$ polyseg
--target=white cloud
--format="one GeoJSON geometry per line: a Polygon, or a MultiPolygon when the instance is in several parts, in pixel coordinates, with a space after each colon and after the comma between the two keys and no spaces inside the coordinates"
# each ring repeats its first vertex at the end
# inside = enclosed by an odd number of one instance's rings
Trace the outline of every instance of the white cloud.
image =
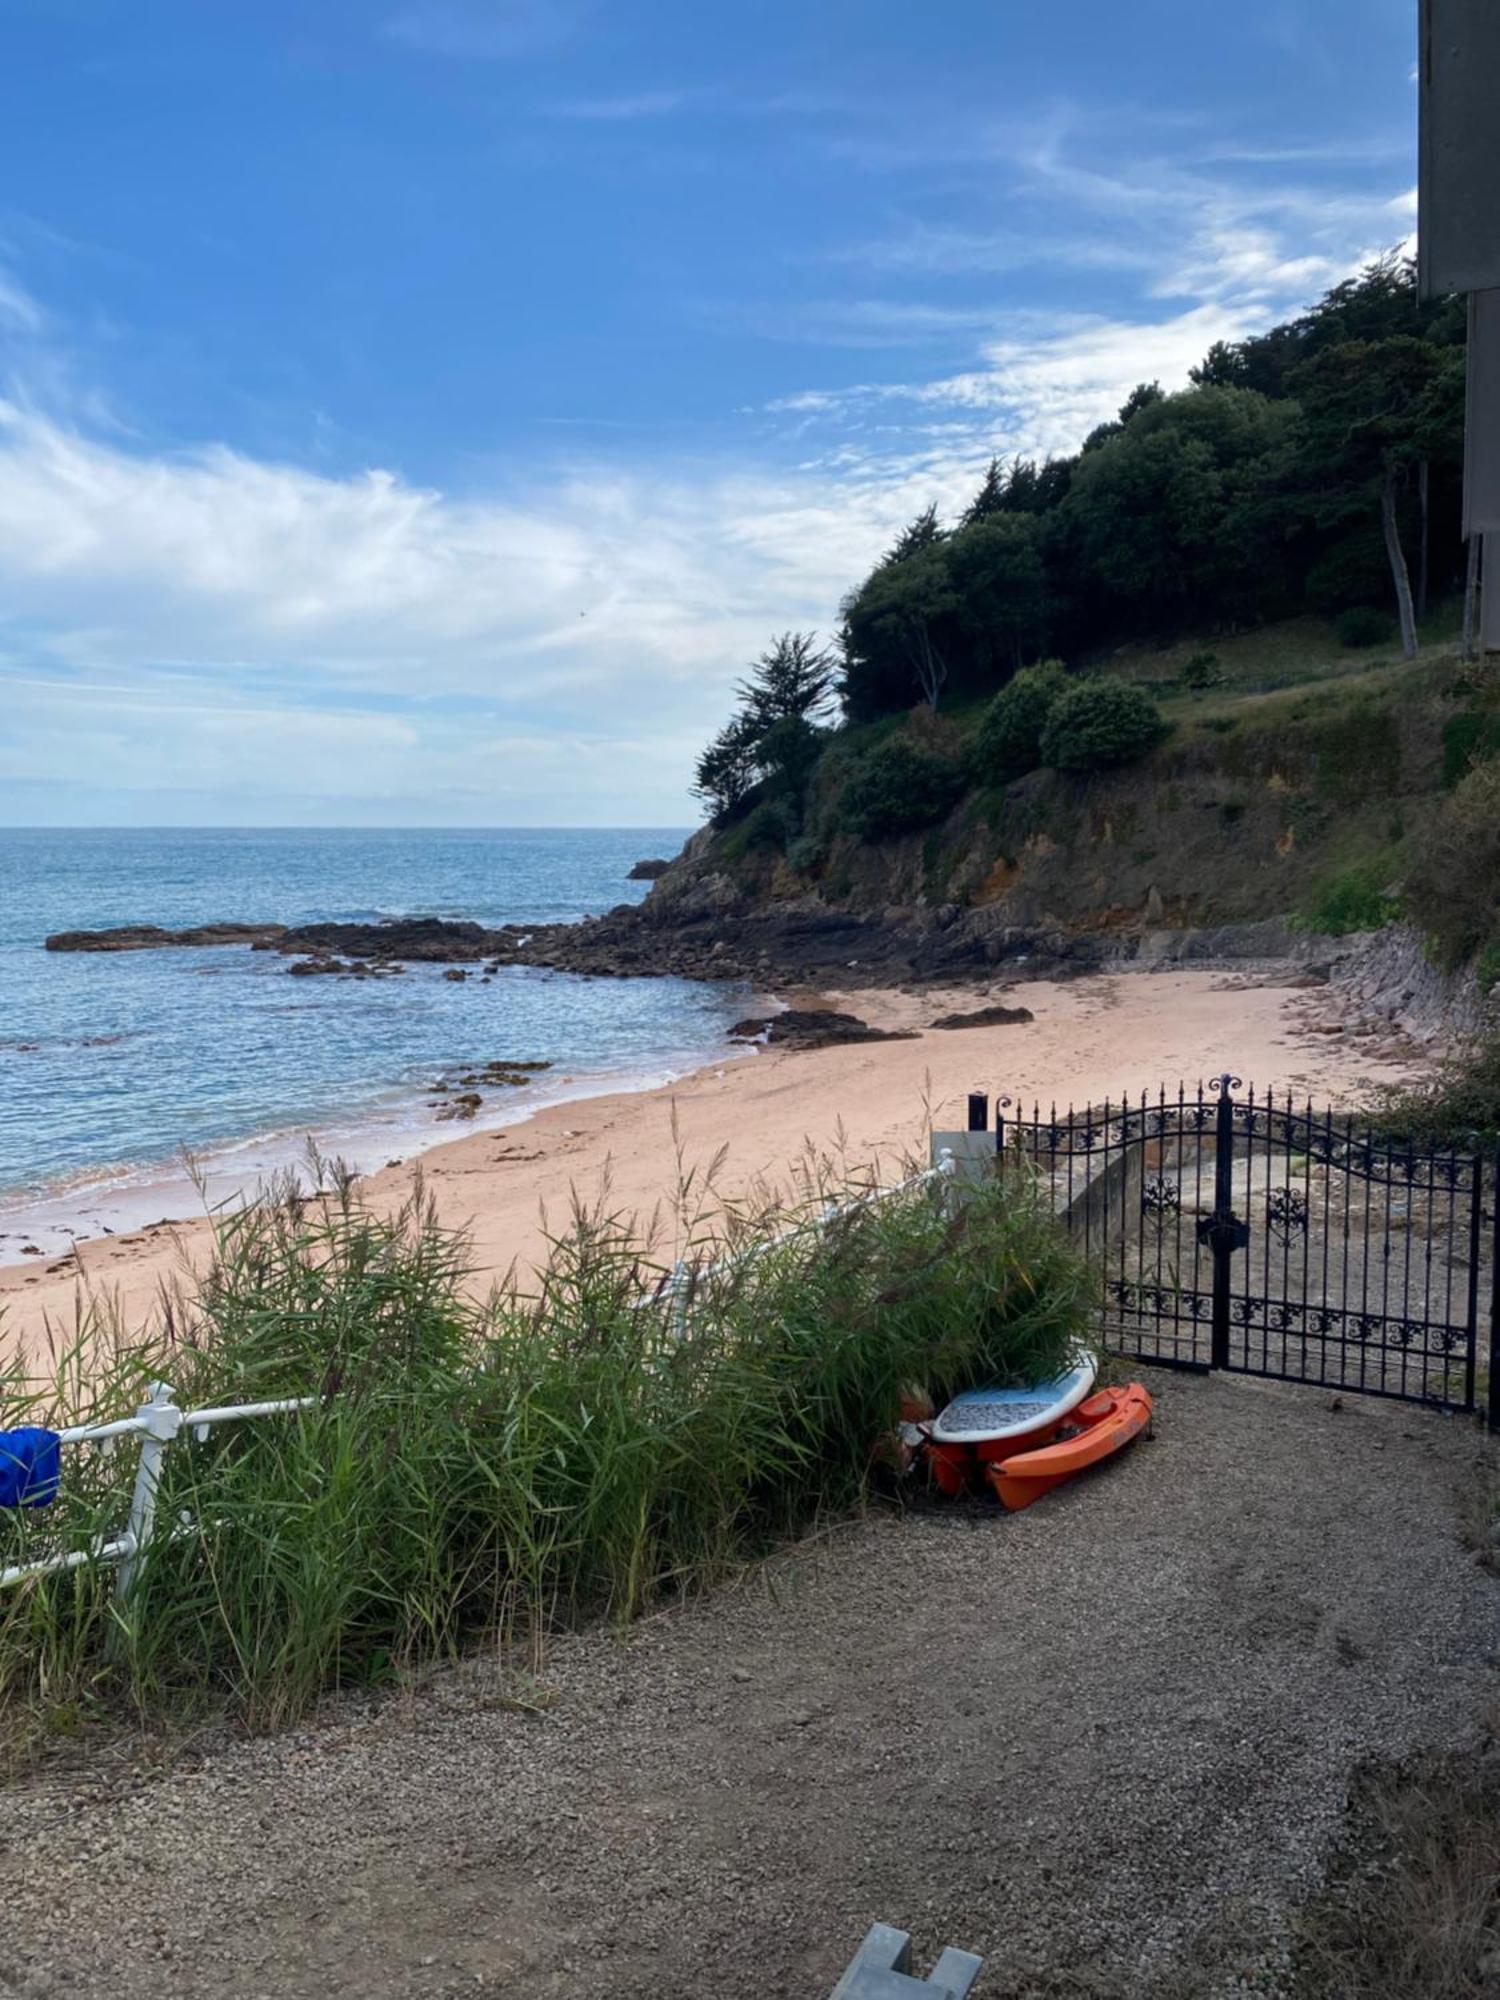
{"type": "Polygon", "coordinates": [[[299,796],[333,802],[378,797],[397,818],[458,812],[476,818],[681,820],[693,754],[721,717],[732,684],[773,628],[828,624],[838,597],[917,501],[905,465],[785,473],[628,476],[606,468],[578,469],[542,504],[466,498],[412,485],[384,470],[338,479],[213,448],[165,457],[137,451],[0,404],[0,681],[5,685],[4,816],[29,818],[62,787],[86,815],[94,785],[248,800],[299,796]]]}
{"type": "MultiPolygon", "coordinates": [[[[1343,275],[1410,215],[1410,195],[1320,196],[1300,187],[1237,187],[1157,162],[1102,175],[1071,163],[1052,137],[1028,151],[1016,171],[1068,224],[1010,233],[916,221],[852,256],[906,277],[996,271],[1021,255],[1126,274],[1119,308],[1105,314],[1021,311],[936,297],[860,298],[734,314],[738,324],[851,347],[947,346],[964,366],[908,368],[910,379],[806,387],[767,404],[736,464],[515,466],[477,495],[419,487],[391,469],[334,476],[213,445],[171,453],[143,449],[76,372],[41,306],[0,271],[0,323],[26,387],[0,403],[0,818],[105,817],[127,811],[202,817],[679,821],[694,753],[722,718],[733,683],[773,629],[831,626],[838,601],[902,523],[931,502],[955,514],[991,453],[1070,451],[1142,379],[1177,388],[1213,341],[1242,338],[1343,275]]],[[[517,54],[576,19],[565,4],[415,5],[388,27],[397,38],[449,53],[517,54]]],[[[665,91],[571,107],[574,116],[627,120],[671,109],[665,91]]]]}
{"type": "Polygon", "coordinates": [[[6,324],[12,330],[27,334],[39,334],[45,326],[45,317],[39,304],[23,286],[0,266],[0,324],[6,324]]]}

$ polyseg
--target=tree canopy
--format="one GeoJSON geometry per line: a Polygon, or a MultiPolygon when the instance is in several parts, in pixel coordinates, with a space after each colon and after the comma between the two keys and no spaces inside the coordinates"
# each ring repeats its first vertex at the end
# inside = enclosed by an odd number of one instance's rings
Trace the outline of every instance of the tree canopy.
{"type": "MultiPolygon", "coordinates": [[[[835,695],[849,724],[999,694],[1025,665],[1049,652],[1080,658],[1124,642],[1230,630],[1303,612],[1341,616],[1352,636],[1397,620],[1408,652],[1430,590],[1459,585],[1465,337],[1462,302],[1418,300],[1412,261],[1390,254],[1332,289],[1303,315],[1240,342],[1214,344],[1180,393],[1142,382],[1071,457],[991,459],[969,504],[946,524],[931,504],[908,524],[842,605],[839,658],[807,634],[782,634],[739,687],[741,708],[700,759],[697,789],[719,819],[736,814],[750,795],[770,789],[796,824],[835,695]]],[[[1037,740],[1057,690],[1054,672],[1030,681],[989,719],[985,765],[997,775],[1037,740]]],[[[1126,714],[1111,695],[1092,692],[1054,728],[1055,747],[1086,763],[1105,740],[1149,737],[1148,718],[1126,714]]],[[[881,769],[884,792],[927,796],[910,772],[881,769]]]]}
{"type": "Polygon", "coordinates": [[[1134,638],[1169,640],[1181,632],[1227,630],[1308,610],[1328,615],[1366,604],[1401,617],[1408,641],[1429,589],[1459,581],[1464,320],[1456,302],[1420,303],[1411,261],[1388,255],[1334,289],[1301,317],[1237,344],[1216,343],[1179,394],[1143,382],[1070,459],[991,461],[973,500],[947,531],[931,507],[915,519],[844,605],[844,705],[851,720],[864,721],[917,704],[992,692],[1044,648],[1076,654],[1134,638]]]}

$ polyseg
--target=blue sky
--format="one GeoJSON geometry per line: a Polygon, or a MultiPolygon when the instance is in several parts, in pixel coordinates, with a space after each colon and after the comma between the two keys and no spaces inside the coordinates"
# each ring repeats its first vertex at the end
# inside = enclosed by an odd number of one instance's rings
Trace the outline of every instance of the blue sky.
{"type": "Polygon", "coordinates": [[[1293,310],[1414,227],[1414,0],[1298,0],[1223,11],[1166,0],[944,0],[924,10],[886,0],[696,0],[0,0],[0,820],[12,823],[686,823],[691,766],[746,662],[775,629],[832,625],[838,602],[899,523],[930,501],[956,509],[993,452],[1068,450],[1143,377],[1178,386],[1201,351],[1293,310]]]}

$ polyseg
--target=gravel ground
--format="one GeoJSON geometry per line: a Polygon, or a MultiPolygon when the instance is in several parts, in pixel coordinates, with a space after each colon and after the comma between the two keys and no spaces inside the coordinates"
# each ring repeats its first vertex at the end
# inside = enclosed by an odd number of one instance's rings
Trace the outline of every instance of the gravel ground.
{"type": "Polygon", "coordinates": [[[0,1839],[6,1939],[0,1993],[223,1996],[633,1996],[819,2000],[873,1919],[911,1928],[927,1959],[949,1941],[987,1954],[983,1997],[1278,1992],[1287,1913],[1317,1882],[1356,1759],[1471,1738],[1500,1679],[1500,1590],[1457,1542],[1453,1497],[1489,1449],[1471,1428],[1402,1408],[1235,1380],[1158,1376],[1157,1438],[1017,1517],[975,1505],[866,1519],[783,1556],[737,1589],[644,1623],[625,1643],[595,1632],[557,1647],[529,1713],[493,1661],[475,1661],[407,1697],[337,1710],[315,1730],[229,1746],[164,1772],[107,1765],[5,1794],[0,1839]]]}

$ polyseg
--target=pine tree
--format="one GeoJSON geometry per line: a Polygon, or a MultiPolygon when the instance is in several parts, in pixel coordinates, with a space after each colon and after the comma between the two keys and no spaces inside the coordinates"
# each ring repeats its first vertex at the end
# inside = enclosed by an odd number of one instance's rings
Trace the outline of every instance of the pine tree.
{"type": "Polygon", "coordinates": [[[737,685],[744,712],[755,735],[763,736],[778,723],[791,718],[813,722],[826,715],[832,702],[837,669],[835,654],[819,646],[816,633],[785,632],[777,637],[754,665],[748,678],[737,685]]]}
{"type": "Polygon", "coordinates": [[[999,458],[992,458],[983,482],[961,519],[961,527],[968,527],[1004,511],[1007,505],[1008,476],[999,458]]]}
{"type": "Polygon", "coordinates": [[[897,564],[945,540],[945,532],[938,522],[934,503],[916,517],[898,536],[895,542],[882,560],[884,566],[897,564]]]}

